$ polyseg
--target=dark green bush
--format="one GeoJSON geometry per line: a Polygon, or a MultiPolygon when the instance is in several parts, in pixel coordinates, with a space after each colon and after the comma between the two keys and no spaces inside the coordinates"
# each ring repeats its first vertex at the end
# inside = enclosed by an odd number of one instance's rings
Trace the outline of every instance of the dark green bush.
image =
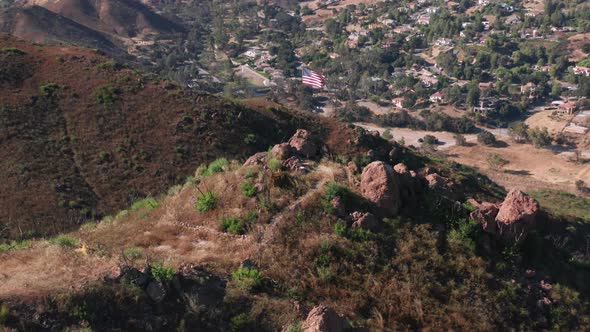
{"type": "Polygon", "coordinates": [[[174,278],[175,272],[173,268],[165,266],[162,264],[155,264],[151,266],[151,273],[153,278],[161,282],[166,282],[170,281],[174,278]]]}
{"type": "Polygon", "coordinates": [[[39,90],[42,95],[49,98],[54,96],[58,89],[59,89],[59,85],[58,85],[54,83],[47,83],[49,84],[42,85],[39,90]]]}
{"type": "Polygon", "coordinates": [[[94,94],[96,99],[99,104],[107,106],[112,105],[119,100],[120,90],[110,85],[105,85],[101,87],[94,94]]]}
{"type": "Polygon", "coordinates": [[[241,219],[237,217],[225,217],[220,220],[220,226],[223,231],[226,232],[233,234],[244,234],[246,230],[246,223],[241,219]]]}
{"type": "Polygon", "coordinates": [[[206,170],[205,170],[203,175],[205,176],[209,176],[214,174],[223,172],[225,167],[229,165],[229,161],[225,158],[220,158],[210,163],[206,170]]]}
{"type": "Polygon", "coordinates": [[[247,197],[253,197],[255,196],[257,191],[255,187],[251,184],[247,182],[243,182],[241,187],[243,195],[247,197]]]}
{"type": "Polygon", "coordinates": [[[253,291],[261,288],[263,284],[264,280],[263,276],[261,272],[254,268],[248,267],[241,267],[236,271],[232,274],[232,278],[237,287],[243,290],[249,291],[253,291]]]}
{"type": "Polygon", "coordinates": [[[210,191],[207,191],[197,196],[197,200],[194,207],[197,211],[201,212],[205,212],[213,209],[216,207],[217,199],[216,194],[210,191]]]}

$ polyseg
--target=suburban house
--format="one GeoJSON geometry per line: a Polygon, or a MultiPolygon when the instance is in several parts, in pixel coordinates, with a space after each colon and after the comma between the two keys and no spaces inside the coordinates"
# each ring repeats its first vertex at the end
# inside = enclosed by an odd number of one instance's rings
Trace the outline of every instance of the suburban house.
{"type": "Polygon", "coordinates": [[[483,90],[491,89],[495,88],[495,86],[494,82],[486,82],[482,83],[479,83],[479,87],[480,91],[485,91],[483,90]]]}
{"type": "Polygon", "coordinates": [[[392,99],[392,103],[398,108],[403,108],[403,103],[405,100],[405,98],[403,97],[400,97],[392,99]]]}
{"type": "Polygon", "coordinates": [[[575,66],[573,69],[574,74],[579,75],[590,76],[590,67],[587,67],[575,66]]]}
{"type": "Polygon", "coordinates": [[[436,92],[429,97],[429,100],[433,103],[444,103],[445,101],[445,94],[441,92],[436,92]]]}
{"type": "Polygon", "coordinates": [[[481,115],[486,116],[488,112],[495,110],[497,100],[493,98],[484,98],[486,99],[482,99],[481,98],[479,108],[478,106],[474,106],[473,108],[473,112],[481,115]]]}
{"type": "Polygon", "coordinates": [[[425,15],[418,18],[417,23],[421,25],[428,25],[430,21],[430,15],[425,15]]]}
{"type": "Polygon", "coordinates": [[[558,112],[563,115],[573,115],[577,108],[577,103],[568,101],[564,103],[559,105],[558,108],[558,112]]]}
{"type": "Polygon", "coordinates": [[[535,83],[531,82],[528,83],[520,86],[520,91],[522,95],[524,95],[528,94],[529,96],[529,98],[534,98],[536,94],[537,90],[537,86],[535,83]]]}

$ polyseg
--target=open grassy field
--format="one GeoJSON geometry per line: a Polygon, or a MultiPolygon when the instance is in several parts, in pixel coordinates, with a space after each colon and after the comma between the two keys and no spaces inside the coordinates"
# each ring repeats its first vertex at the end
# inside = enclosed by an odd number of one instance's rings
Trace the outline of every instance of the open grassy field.
{"type": "Polygon", "coordinates": [[[570,193],[551,190],[541,190],[530,193],[532,196],[540,202],[540,204],[550,212],[557,216],[569,218],[575,218],[590,222],[590,198],[574,195],[570,193]]]}

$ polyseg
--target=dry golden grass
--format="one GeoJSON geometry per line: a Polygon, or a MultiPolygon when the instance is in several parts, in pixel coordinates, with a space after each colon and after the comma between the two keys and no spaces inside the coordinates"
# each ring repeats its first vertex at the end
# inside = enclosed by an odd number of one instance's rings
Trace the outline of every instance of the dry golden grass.
{"type": "Polygon", "coordinates": [[[28,250],[9,252],[0,255],[0,298],[19,297],[25,299],[31,297],[43,295],[52,291],[79,289],[91,281],[97,280],[104,276],[111,275],[117,272],[117,265],[113,259],[96,255],[85,255],[70,249],[61,248],[56,245],[52,245],[45,242],[39,242],[32,248],[28,250]]]}
{"type": "Polygon", "coordinates": [[[78,288],[99,279],[106,274],[115,274],[126,250],[132,249],[140,252],[140,256],[126,261],[140,267],[147,262],[161,262],[174,267],[186,262],[215,266],[216,270],[231,273],[243,260],[257,256],[257,251],[261,248],[259,240],[265,237],[272,216],[278,214],[294,215],[299,209],[318,202],[325,183],[335,180],[346,180],[347,176],[342,165],[327,163],[318,166],[314,171],[308,174],[295,175],[284,173],[288,180],[288,188],[280,188],[273,184],[273,175],[261,168],[244,168],[234,164],[230,165],[228,171],[203,178],[198,186],[187,184],[176,195],[159,197],[159,207],[152,210],[123,211],[114,217],[108,217],[97,224],[83,227],[71,235],[81,240],[79,246],[84,246],[85,254],[74,248],[62,248],[43,240],[37,240],[31,249],[4,253],[0,265],[0,297],[31,295],[42,295],[48,292],[63,289],[78,288]],[[256,212],[258,217],[246,236],[227,234],[219,230],[219,218],[230,216],[244,217],[250,211],[256,212]],[[218,204],[214,210],[199,213],[193,208],[197,195],[208,190],[216,192],[218,204]],[[267,189],[256,198],[248,198],[241,192],[241,186],[244,181],[264,184],[267,189]],[[267,197],[274,205],[273,210],[268,211],[261,206],[260,197],[267,197]]]}

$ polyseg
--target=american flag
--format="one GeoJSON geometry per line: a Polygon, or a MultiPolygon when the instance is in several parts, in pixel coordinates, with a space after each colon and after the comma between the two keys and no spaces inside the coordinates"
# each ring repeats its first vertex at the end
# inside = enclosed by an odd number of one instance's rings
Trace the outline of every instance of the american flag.
{"type": "Polygon", "coordinates": [[[313,88],[320,89],[324,87],[325,85],[325,76],[320,74],[315,71],[305,68],[303,68],[302,73],[302,83],[306,85],[310,86],[313,88]]]}

